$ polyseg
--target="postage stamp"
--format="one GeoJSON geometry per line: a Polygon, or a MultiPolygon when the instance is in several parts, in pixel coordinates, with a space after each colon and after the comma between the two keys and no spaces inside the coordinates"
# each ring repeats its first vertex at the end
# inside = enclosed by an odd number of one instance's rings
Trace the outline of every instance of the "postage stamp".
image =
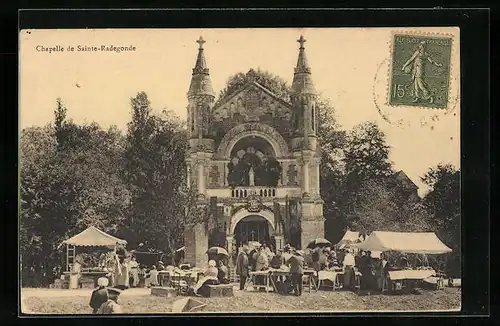
{"type": "Polygon", "coordinates": [[[394,34],[392,41],[391,68],[390,73],[390,83],[388,97],[388,104],[398,106],[415,106],[431,108],[446,108],[448,103],[449,95],[451,51],[452,41],[451,37],[413,35],[409,34],[394,34]]]}

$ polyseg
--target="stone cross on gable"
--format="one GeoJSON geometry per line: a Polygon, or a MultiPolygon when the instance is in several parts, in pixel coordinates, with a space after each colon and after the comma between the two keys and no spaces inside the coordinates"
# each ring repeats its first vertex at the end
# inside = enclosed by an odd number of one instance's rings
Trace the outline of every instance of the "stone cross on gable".
{"type": "Polygon", "coordinates": [[[303,36],[302,34],[299,39],[296,41],[299,42],[300,46],[300,49],[304,49],[304,44],[306,41],[304,37],[303,36]]]}
{"type": "Polygon", "coordinates": [[[207,42],[202,38],[202,36],[200,36],[200,38],[196,41],[199,45],[199,49],[202,50],[203,48],[203,44],[207,42]]]}
{"type": "Polygon", "coordinates": [[[296,169],[296,165],[295,164],[291,164],[289,167],[287,172],[288,182],[289,185],[295,185],[297,182],[296,177],[297,179],[298,173],[296,169]]]}

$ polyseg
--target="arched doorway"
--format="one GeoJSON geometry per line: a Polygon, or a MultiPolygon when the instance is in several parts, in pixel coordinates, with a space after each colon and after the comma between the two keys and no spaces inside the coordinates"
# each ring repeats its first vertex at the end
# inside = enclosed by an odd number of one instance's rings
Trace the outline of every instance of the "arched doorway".
{"type": "Polygon", "coordinates": [[[233,240],[233,244],[238,248],[242,245],[247,243],[250,241],[266,242],[267,244],[271,245],[272,240],[275,233],[274,226],[274,214],[268,210],[262,210],[258,212],[250,212],[246,209],[241,209],[232,216],[231,223],[230,233],[233,240]]]}
{"type": "Polygon", "coordinates": [[[268,221],[264,217],[257,215],[249,215],[238,222],[234,230],[234,238],[238,249],[242,244],[246,244],[250,241],[254,241],[258,242],[262,244],[265,243],[269,245],[271,241],[271,237],[274,232],[273,228],[268,221]]]}

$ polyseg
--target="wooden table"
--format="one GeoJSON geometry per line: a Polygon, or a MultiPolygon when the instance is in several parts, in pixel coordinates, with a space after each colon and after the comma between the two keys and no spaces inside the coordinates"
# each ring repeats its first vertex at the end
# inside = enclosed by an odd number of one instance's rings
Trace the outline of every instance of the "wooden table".
{"type": "Polygon", "coordinates": [[[244,290],[248,290],[247,289],[251,282],[255,288],[259,289],[265,287],[266,292],[272,292],[268,289],[272,288],[270,289],[276,290],[276,286],[271,276],[271,271],[267,270],[268,271],[254,271],[249,273],[249,276],[245,283],[244,290]],[[263,285],[257,284],[256,279],[257,276],[261,276],[265,278],[265,285],[263,285]]]}
{"type": "Polygon", "coordinates": [[[111,278],[106,276],[111,273],[108,271],[82,271],[78,273],[72,272],[63,272],[64,275],[79,274],[81,279],[81,277],[84,277],[90,278],[92,279],[94,283],[94,287],[97,287],[97,280],[101,277],[105,277],[109,280],[111,285],[111,278]]]}
{"type": "MultiPolygon", "coordinates": [[[[273,290],[277,293],[279,292],[275,281],[276,277],[291,277],[292,274],[288,271],[277,269],[271,269],[264,271],[258,271],[250,272],[244,288],[246,290],[252,282],[256,288],[261,288],[265,287],[267,293],[273,290]],[[265,284],[261,285],[257,284],[256,279],[259,275],[265,278],[265,284]]],[[[304,270],[303,275],[304,276],[308,277],[308,289],[310,293],[313,290],[317,291],[318,287],[315,280],[316,270],[304,270]]]]}
{"type": "Polygon", "coordinates": [[[388,272],[388,278],[392,284],[392,290],[394,291],[396,286],[395,281],[401,281],[401,288],[406,287],[406,283],[410,280],[419,281],[423,281],[423,280],[432,276],[437,273],[432,269],[423,269],[421,270],[396,270],[388,272]]]}
{"type": "Polygon", "coordinates": [[[189,284],[193,279],[195,283],[199,280],[200,277],[203,273],[200,271],[192,271],[186,270],[188,271],[181,271],[183,272],[175,271],[159,271],[158,274],[158,281],[160,286],[169,285],[171,285],[172,281],[176,281],[185,280],[189,284]],[[167,279],[166,283],[165,279],[167,279]]]}
{"type": "Polygon", "coordinates": [[[308,277],[308,282],[309,294],[313,288],[316,292],[318,289],[318,284],[316,284],[315,276],[317,276],[317,272],[315,270],[311,269],[308,269],[303,271],[303,275],[308,277]]]}
{"type": "MultiPolygon", "coordinates": [[[[333,285],[333,286],[332,290],[336,290],[341,288],[341,283],[339,279],[339,277],[344,276],[344,271],[332,271],[324,270],[318,272],[318,289],[322,283],[322,281],[327,280],[328,280],[332,281],[333,285]]],[[[355,287],[359,289],[361,273],[357,271],[356,270],[354,274],[355,283],[355,287]]]]}

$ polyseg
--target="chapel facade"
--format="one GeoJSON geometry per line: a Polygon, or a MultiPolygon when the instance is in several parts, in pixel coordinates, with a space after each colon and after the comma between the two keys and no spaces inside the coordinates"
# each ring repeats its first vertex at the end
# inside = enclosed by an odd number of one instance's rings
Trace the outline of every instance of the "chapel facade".
{"type": "Polygon", "coordinates": [[[306,56],[303,36],[298,41],[300,45],[289,100],[284,100],[259,83],[257,74],[251,69],[246,75],[246,83],[217,101],[211,82],[209,69],[204,54],[204,40],[200,37],[197,57],[188,93],[188,121],[189,147],[186,159],[189,185],[196,190],[198,207],[205,208],[216,222],[216,227],[209,229],[203,223],[185,229],[185,260],[192,265],[203,267],[206,263],[206,251],[211,246],[221,246],[234,254],[241,245],[250,241],[264,242],[279,249],[287,242],[298,248],[305,247],[309,241],[324,236],[323,202],[320,195],[319,148],[317,142],[318,112],[316,106],[316,93],[306,56]]]}

